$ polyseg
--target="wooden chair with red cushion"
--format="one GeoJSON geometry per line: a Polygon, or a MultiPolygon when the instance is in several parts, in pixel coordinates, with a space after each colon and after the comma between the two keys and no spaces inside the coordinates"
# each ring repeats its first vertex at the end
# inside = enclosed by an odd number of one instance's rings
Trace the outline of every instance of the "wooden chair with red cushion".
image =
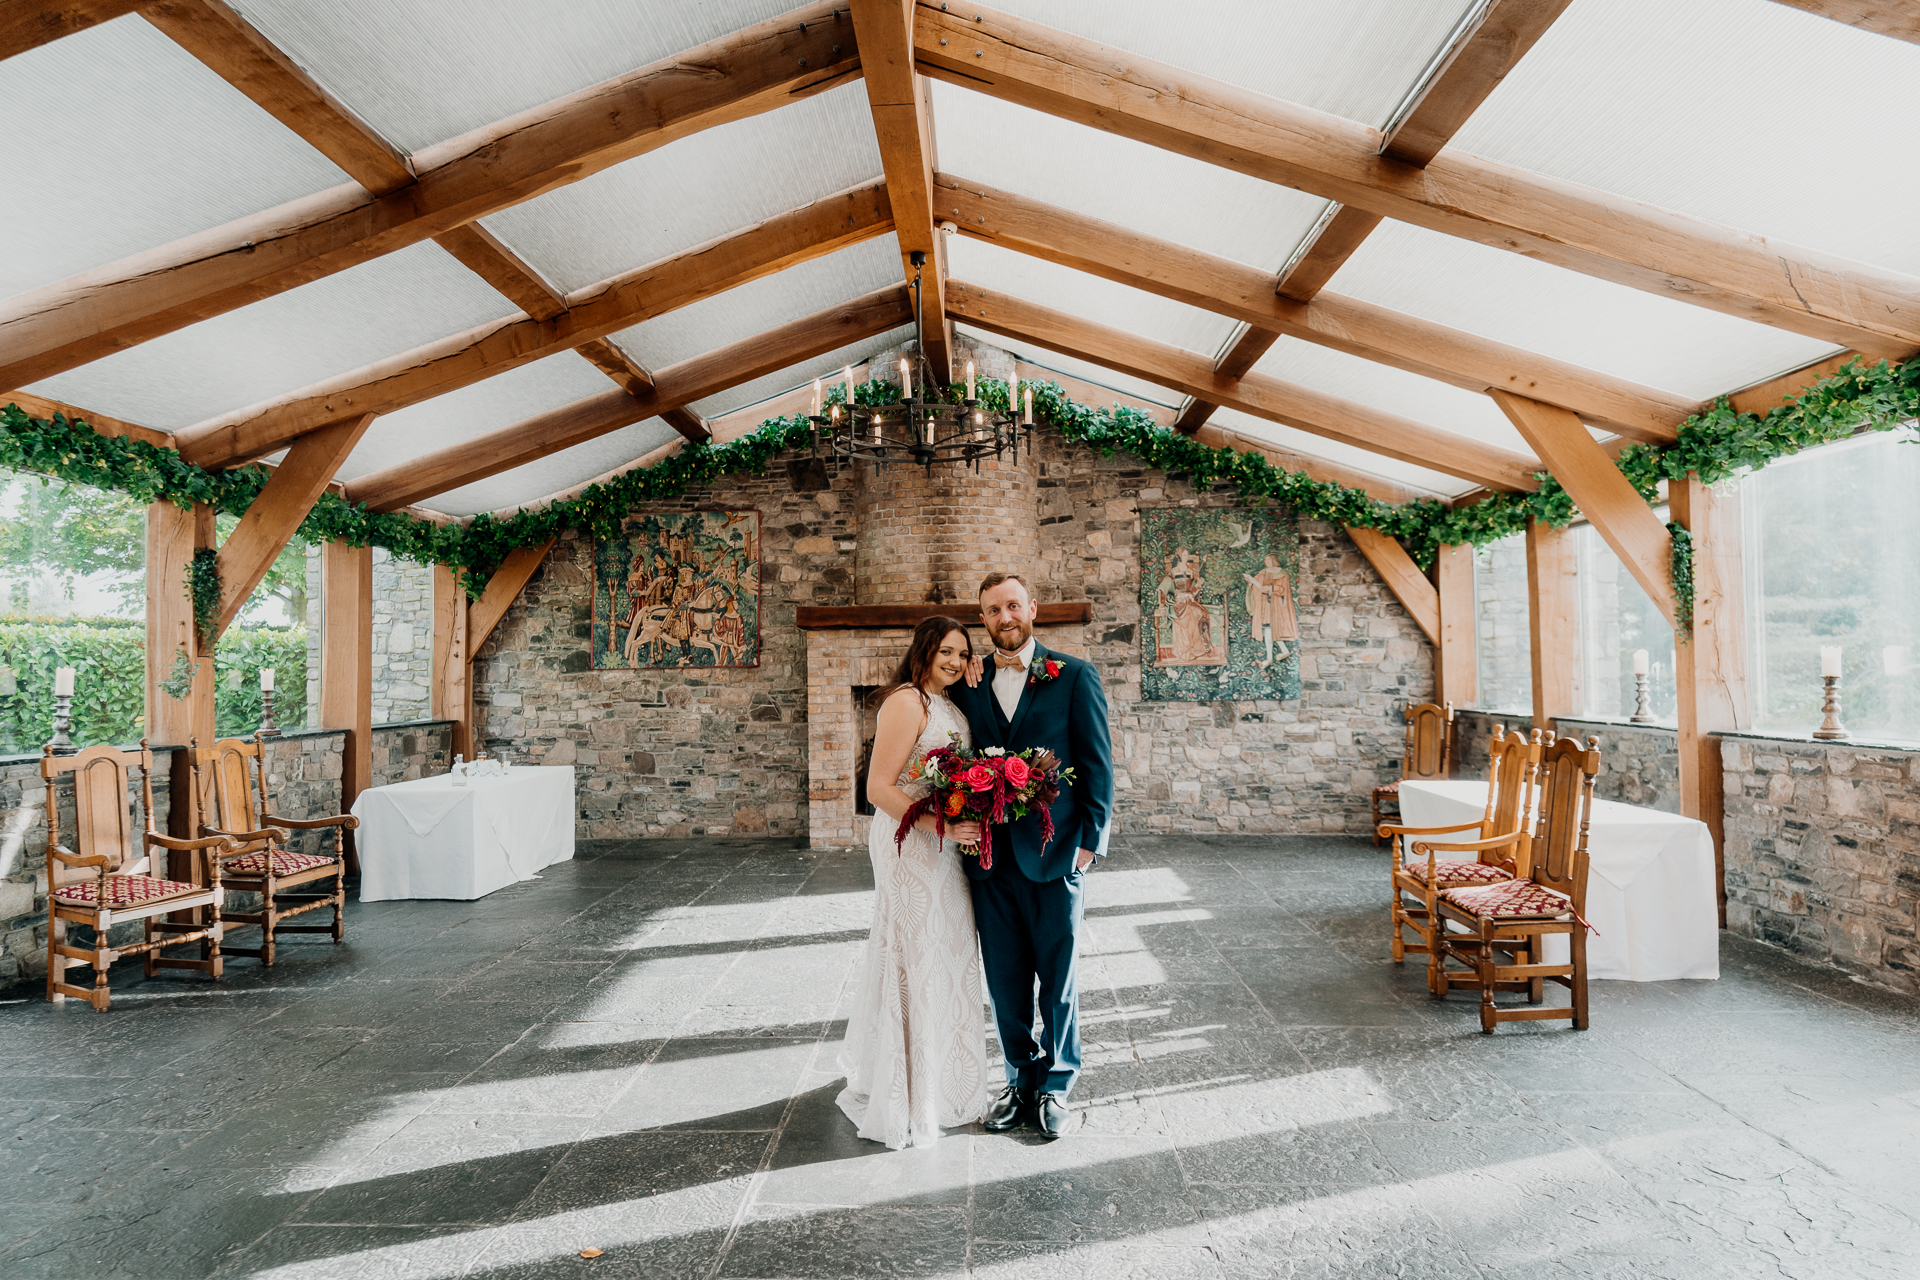
{"type": "Polygon", "coordinates": [[[1372,794],[1372,813],[1377,845],[1382,822],[1389,816],[1386,806],[1391,805],[1391,817],[1400,817],[1398,793],[1402,781],[1410,779],[1442,779],[1450,776],[1452,751],[1454,743],[1454,714],[1450,703],[1442,704],[1427,703],[1410,706],[1405,712],[1406,736],[1401,779],[1374,787],[1372,794]]]}
{"type": "Polygon", "coordinates": [[[1538,772],[1538,824],[1527,847],[1526,864],[1517,878],[1492,885],[1454,887],[1441,893],[1438,903],[1440,951],[1433,956],[1436,995],[1442,996],[1463,977],[1480,991],[1481,1030],[1491,1034],[1502,1021],[1568,1018],[1578,1030],[1589,1026],[1584,906],[1589,864],[1588,837],[1593,788],[1601,762],[1596,740],[1565,737],[1546,745],[1538,772]],[[1562,963],[1536,962],[1548,935],[1569,936],[1569,959],[1562,963]],[[1570,988],[1571,1006],[1542,1006],[1547,980],[1570,988]],[[1499,1006],[1494,1000],[1495,990],[1526,990],[1528,1006],[1499,1006]],[[1448,960],[1464,965],[1470,974],[1447,969],[1448,960]],[[1505,953],[1508,963],[1500,963],[1496,953],[1505,953]]]}
{"type": "Polygon", "coordinates": [[[222,897],[220,857],[231,845],[224,837],[178,839],[158,834],[153,827],[152,755],[144,740],[135,751],[97,745],[72,756],[57,756],[44,749],[40,770],[46,786],[48,909],[48,1000],[59,1003],[69,996],[87,1000],[101,1013],[110,1006],[109,970],[116,959],[142,954],[148,977],[162,967],[194,969],[221,977],[222,897]],[[71,773],[78,852],[63,845],[56,782],[71,773]],[[155,848],[182,855],[189,868],[186,881],[162,876],[151,851],[155,848]],[[143,825],[137,842],[131,822],[128,769],[139,769],[143,825]],[[144,924],[141,942],[114,945],[109,937],[114,926],[136,920],[144,924]],[[95,975],[92,989],[65,982],[65,971],[73,965],[91,965],[95,975]],[[92,950],[68,944],[68,926],[85,925],[93,930],[92,950]],[[165,957],[161,948],[200,942],[199,958],[165,957]]]}
{"type": "Polygon", "coordinates": [[[358,827],[358,819],[346,814],[299,821],[270,813],[261,743],[228,737],[203,750],[193,744],[192,762],[201,796],[211,795],[210,810],[219,823],[201,822],[202,833],[229,837],[235,844],[235,852],[223,859],[222,878],[228,890],[260,894],[259,910],[253,912],[227,911],[227,922],[261,927],[261,946],[254,948],[227,946],[230,953],[257,957],[267,966],[273,966],[278,933],[329,933],[337,946],[344,938],[344,832],[358,827]],[[320,830],[333,829],[332,854],[294,852],[284,847],[292,831],[320,830]],[[331,924],[291,925],[282,921],[330,906],[333,910],[331,924]]]}
{"type": "Polygon", "coordinates": [[[1524,850],[1535,774],[1542,752],[1540,734],[1508,733],[1497,725],[1491,742],[1486,808],[1477,822],[1421,829],[1387,823],[1376,830],[1392,842],[1392,958],[1400,964],[1409,951],[1429,955],[1430,987],[1436,928],[1435,901],[1447,888],[1496,883],[1524,873],[1524,850]],[[1442,844],[1431,837],[1470,834],[1473,838],[1442,844]],[[1405,935],[1410,928],[1420,937],[1417,943],[1409,942],[1405,935]],[[1457,856],[1441,859],[1441,851],[1457,856]]]}

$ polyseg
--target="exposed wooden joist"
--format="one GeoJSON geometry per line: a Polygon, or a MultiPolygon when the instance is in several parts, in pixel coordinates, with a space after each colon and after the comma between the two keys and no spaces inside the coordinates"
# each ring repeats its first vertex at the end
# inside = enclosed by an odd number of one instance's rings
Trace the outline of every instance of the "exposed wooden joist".
{"type": "Polygon", "coordinates": [[[948,282],[950,314],[970,325],[1019,338],[1273,421],[1491,487],[1514,491],[1532,489],[1538,465],[1530,458],[1265,375],[1251,375],[1237,380],[1221,377],[1205,357],[957,281],[948,282]]]}
{"type": "Polygon", "coordinates": [[[1384,583],[1434,645],[1439,645],[1441,637],[1441,625],[1438,594],[1434,585],[1418,567],[1396,538],[1373,529],[1359,526],[1347,526],[1346,531],[1357,548],[1378,573],[1384,583]]]}
{"type": "Polygon", "coordinates": [[[1664,525],[1614,461],[1574,415],[1564,409],[1495,390],[1495,401],[1671,625],[1676,625],[1676,606],[1671,583],[1671,539],[1664,525]]]}
{"type": "Polygon", "coordinates": [[[162,448],[174,448],[174,438],[171,433],[95,413],[76,406],[23,391],[12,391],[0,396],[0,406],[15,404],[30,417],[49,421],[59,414],[72,421],[83,421],[100,435],[112,437],[125,436],[162,448]]]}
{"type": "Polygon", "coordinates": [[[1781,3],[1861,29],[1912,43],[1920,43],[1920,5],[1911,0],[1776,0],[1781,3]]]}
{"type": "Polygon", "coordinates": [[[529,265],[482,225],[474,223],[435,236],[435,242],[501,293],[528,315],[537,320],[551,320],[567,311],[567,299],[529,265]]]}
{"type": "Polygon", "coordinates": [[[222,592],[210,640],[219,638],[246,606],[253,593],[327,487],[331,479],[375,418],[367,413],[309,434],[294,444],[217,552],[217,560],[222,592]]]}
{"type": "Polygon", "coordinates": [[[1217,368],[1230,377],[1263,354],[1257,332],[1283,334],[1475,391],[1502,388],[1573,410],[1589,422],[1640,440],[1670,444],[1679,422],[1704,407],[1698,402],[1344,296],[1324,292],[1310,304],[1275,295],[1271,277],[1249,266],[949,174],[937,177],[940,212],[953,216],[964,234],[1249,323],[1253,326],[1217,368]]]}
{"type": "Polygon", "coordinates": [[[508,554],[489,579],[480,599],[469,606],[467,638],[469,660],[476,658],[515,600],[544,561],[557,539],[550,538],[542,544],[517,548],[508,554]]]}
{"type": "Polygon", "coordinates": [[[832,0],[821,1],[425,150],[411,157],[418,181],[387,196],[375,196],[356,182],[336,187],[6,300],[0,312],[0,385],[22,386],[440,234],[705,129],[758,114],[829,88],[858,70],[852,25],[832,0]]]}
{"type": "Polygon", "coordinates": [[[710,439],[712,434],[710,426],[707,421],[690,409],[683,406],[675,406],[662,411],[659,416],[689,441],[700,442],[710,439]]]}
{"type": "Polygon", "coordinates": [[[1278,275],[1275,293],[1301,303],[1312,301],[1383,219],[1379,215],[1349,206],[1337,206],[1331,217],[1319,225],[1278,275]]]}
{"type": "Polygon", "coordinates": [[[1435,493],[1385,479],[1310,455],[1295,452],[1236,431],[1209,424],[1194,433],[1195,439],[1209,447],[1233,449],[1238,452],[1256,453],[1284,469],[1303,473],[1311,478],[1361,490],[1377,500],[1391,504],[1439,497],[1435,493]]]}
{"type": "Polygon", "coordinates": [[[1376,154],[1382,135],[1367,126],[1248,92],[1022,19],[968,5],[966,13],[946,12],[921,0],[914,30],[920,70],[993,96],[1418,226],[1524,255],[1607,280],[1883,356],[1903,358],[1920,349],[1920,279],[1725,227],[1571,183],[1446,150],[1423,170],[1376,154]]]}
{"type": "Polygon", "coordinates": [[[485,325],[178,432],[182,455],[202,466],[225,465],[271,452],[308,431],[353,412],[386,413],[568,349],[852,243],[885,233],[892,226],[883,184],[873,183],[828,197],[570,296],[568,311],[546,322],[520,315],[485,325]]]}
{"type": "Polygon", "coordinates": [[[0,4],[0,60],[100,24],[140,8],[143,0],[7,0],[0,4]]]}
{"type": "Polygon", "coordinates": [[[594,396],[355,480],[347,486],[348,499],[385,511],[491,476],[684,405],[911,321],[911,301],[905,286],[892,286],[659,371],[649,392],[639,397],[618,390],[594,396]]]}
{"type": "Polygon", "coordinates": [[[1858,352],[1846,351],[1728,394],[1730,406],[1738,412],[1762,415],[1790,400],[1797,400],[1801,393],[1837,372],[1847,364],[1860,357],[1858,352]]]}
{"type": "Polygon", "coordinates": [[[849,9],[861,52],[861,67],[882,161],[905,277],[910,283],[916,272],[910,256],[923,254],[921,319],[926,355],[937,382],[951,381],[951,327],[944,308],[945,251],[936,228],[932,204],[932,133],[922,86],[915,71],[912,32],[914,0],[849,0],[849,9]]]}
{"type": "MultiPolygon", "coordinates": [[[[1240,378],[1248,372],[1282,335],[1277,331],[1249,325],[1215,364],[1216,372],[1230,378],[1240,378]]],[[[1176,429],[1186,434],[1194,434],[1204,425],[1219,406],[1195,399],[1190,401],[1173,424],[1176,429]]]]}
{"type": "Polygon", "coordinates": [[[603,338],[578,345],[575,350],[631,395],[644,395],[654,384],[653,376],[611,341],[603,338]]]}

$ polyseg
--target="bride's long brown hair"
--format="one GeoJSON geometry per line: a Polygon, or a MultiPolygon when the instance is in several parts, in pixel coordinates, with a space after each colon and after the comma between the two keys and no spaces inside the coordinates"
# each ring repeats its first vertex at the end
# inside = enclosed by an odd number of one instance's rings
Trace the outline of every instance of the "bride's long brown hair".
{"type": "Polygon", "coordinates": [[[941,645],[945,637],[958,631],[965,642],[968,656],[972,655],[970,635],[965,624],[952,617],[937,615],[922,620],[917,626],[891,683],[871,696],[871,705],[877,707],[896,691],[904,687],[912,687],[919,695],[925,712],[930,712],[931,700],[924,686],[930,675],[941,645]]]}

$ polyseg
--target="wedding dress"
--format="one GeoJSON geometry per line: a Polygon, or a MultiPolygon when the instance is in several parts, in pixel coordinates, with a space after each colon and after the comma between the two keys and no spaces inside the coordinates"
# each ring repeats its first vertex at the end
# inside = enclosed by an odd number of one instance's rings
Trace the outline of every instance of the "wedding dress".
{"type": "MultiPolygon", "coordinates": [[[[849,1081],[836,1102],[855,1124],[860,1137],[882,1142],[893,1149],[936,1142],[942,1128],[968,1124],[982,1117],[989,1103],[982,980],[971,898],[955,843],[915,829],[901,847],[894,844],[897,823],[880,810],[873,818],[868,844],[877,891],[870,935],[857,973],[852,1012],[837,1064],[849,1081]]],[[[950,734],[971,745],[967,722],[947,698],[939,695],[897,785],[914,800],[931,790],[918,776],[927,749],[948,744],[950,734]]]]}

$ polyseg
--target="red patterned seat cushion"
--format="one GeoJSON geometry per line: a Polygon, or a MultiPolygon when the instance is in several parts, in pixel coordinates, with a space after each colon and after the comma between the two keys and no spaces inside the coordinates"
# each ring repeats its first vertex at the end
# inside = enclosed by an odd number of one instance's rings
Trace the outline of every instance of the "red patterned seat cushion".
{"type": "Polygon", "coordinates": [[[1378,785],[1374,790],[1374,795],[1392,795],[1398,793],[1400,786],[1400,781],[1396,780],[1385,784],[1378,785]]]}
{"type": "Polygon", "coordinates": [[[1544,919],[1565,918],[1571,914],[1571,903],[1565,896],[1528,880],[1511,880],[1501,884],[1449,889],[1443,894],[1446,900],[1478,917],[1493,919],[1544,919]]]}
{"type": "MultiPolygon", "coordinates": [[[[1500,867],[1475,861],[1463,861],[1439,859],[1433,865],[1439,887],[1495,884],[1512,879],[1511,873],[1500,867]]],[[[1407,874],[1423,883],[1427,880],[1428,864],[1424,857],[1408,858],[1403,867],[1407,874]]]]}
{"type": "MultiPolygon", "coordinates": [[[[335,860],[330,857],[293,852],[275,848],[271,850],[273,875],[285,876],[314,868],[333,865],[335,860]]],[[[224,861],[221,865],[223,875],[261,875],[265,873],[269,851],[261,850],[224,861]]]]}
{"type": "MultiPolygon", "coordinates": [[[[204,891],[200,886],[142,875],[110,875],[104,878],[104,897],[101,904],[110,909],[121,909],[153,903],[204,891]]],[[[57,901],[70,905],[93,907],[101,890],[101,881],[85,880],[60,886],[53,895],[57,901]]]]}

